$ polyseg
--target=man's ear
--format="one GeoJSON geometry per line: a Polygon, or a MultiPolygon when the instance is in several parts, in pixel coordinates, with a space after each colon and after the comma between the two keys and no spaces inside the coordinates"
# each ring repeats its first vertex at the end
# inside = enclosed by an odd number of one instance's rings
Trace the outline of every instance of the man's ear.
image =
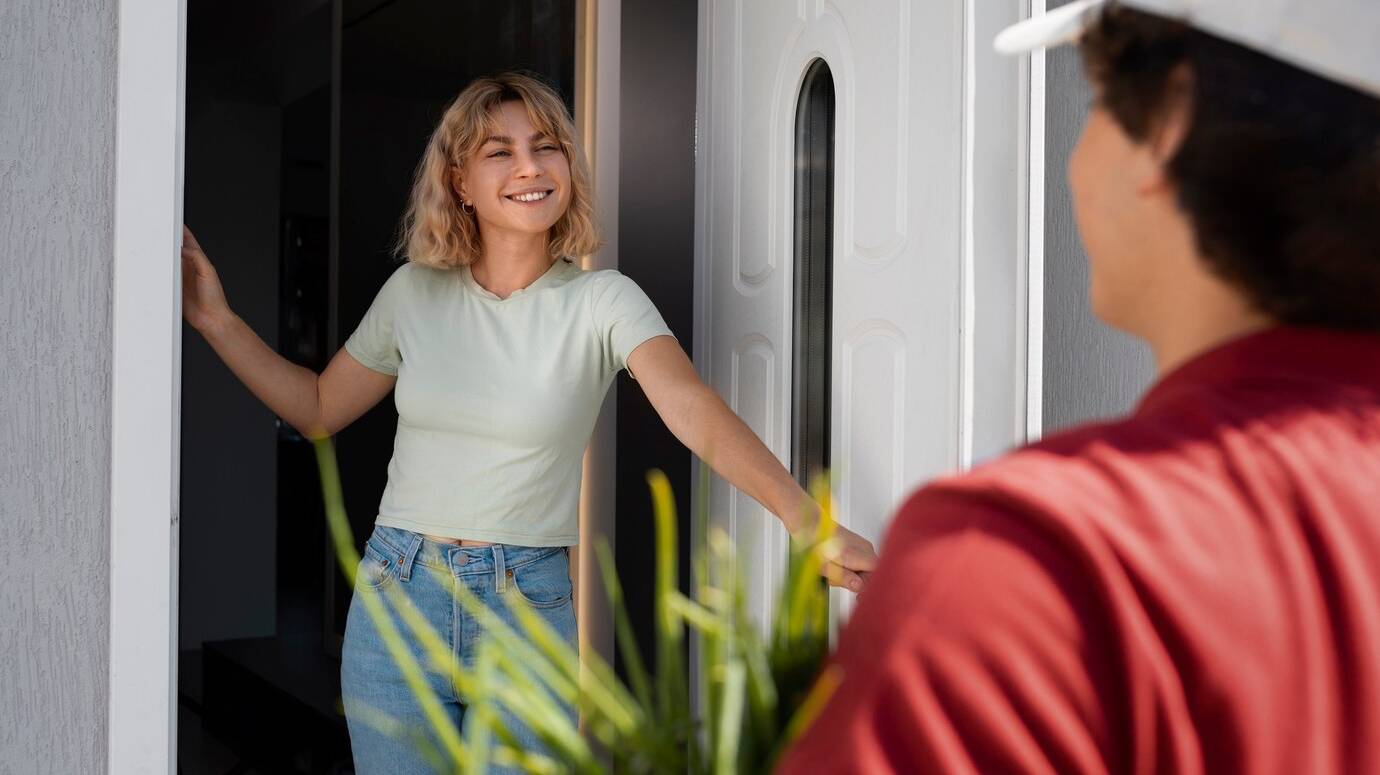
{"type": "Polygon", "coordinates": [[[1166,187],[1171,183],[1168,168],[1181,149],[1192,128],[1194,115],[1195,74],[1187,64],[1179,64],[1169,75],[1166,82],[1160,111],[1148,140],[1149,151],[1158,169],[1157,174],[1146,180],[1144,186],[1145,190],[1166,187]]]}

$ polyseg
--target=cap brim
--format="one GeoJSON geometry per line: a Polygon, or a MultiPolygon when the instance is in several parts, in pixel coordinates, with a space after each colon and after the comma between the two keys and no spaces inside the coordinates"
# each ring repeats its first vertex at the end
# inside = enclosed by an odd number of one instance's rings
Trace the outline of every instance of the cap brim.
{"type": "Polygon", "coordinates": [[[1076,42],[1097,18],[1107,0],[1078,0],[1011,26],[999,34],[994,41],[994,47],[1000,54],[1015,55],[1076,42]]]}

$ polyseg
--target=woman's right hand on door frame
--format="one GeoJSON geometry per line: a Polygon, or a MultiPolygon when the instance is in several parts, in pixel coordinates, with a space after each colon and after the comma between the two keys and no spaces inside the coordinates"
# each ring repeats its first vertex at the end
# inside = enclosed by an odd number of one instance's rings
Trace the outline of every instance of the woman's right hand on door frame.
{"type": "Polygon", "coordinates": [[[181,252],[182,268],[182,306],[184,319],[196,330],[204,331],[231,318],[233,314],[230,309],[217,273],[214,267],[189,228],[184,224],[181,252]]]}

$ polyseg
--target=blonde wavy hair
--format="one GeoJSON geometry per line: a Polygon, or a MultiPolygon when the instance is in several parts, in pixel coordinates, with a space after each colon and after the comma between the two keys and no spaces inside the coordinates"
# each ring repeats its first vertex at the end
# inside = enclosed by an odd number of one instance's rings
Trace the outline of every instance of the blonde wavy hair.
{"type": "Polygon", "coordinates": [[[395,252],[410,261],[439,268],[456,268],[473,263],[482,256],[482,240],[476,215],[464,211],[452,185],[452,167],[462,168],[487,137],[501,133],[496,120],[497,107],[508,102],[522,102],[533,127],[558,142],[570,166],[571,194],[567,210],[548,232],[548,251],[552,257],[578,257],[593,253],[602,244],[594,218],[593,196],[588,166],[575,140],[574,126],[559,95],[534,77],[517,72],[507,72],[474,80],[452,102],[432,134],[416,173],[408,207],[402,222],[395,252]]]}

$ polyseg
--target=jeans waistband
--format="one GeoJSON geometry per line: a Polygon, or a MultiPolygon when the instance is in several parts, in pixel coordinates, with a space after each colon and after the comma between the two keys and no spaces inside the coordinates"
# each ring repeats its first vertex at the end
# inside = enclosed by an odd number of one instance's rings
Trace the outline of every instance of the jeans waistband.
{"type": "Polygon", "coordinates": [[[376,525],[369,541],[401,565],[401,579],[407,581],[415,564],[460,576],[495,574],[501,587],[506,571],[568,551],[568,547],[529,547],[504,544],[495,544],[487,546],[463,546],[431,540],[420,534],[399,528],[376,525]]]}

